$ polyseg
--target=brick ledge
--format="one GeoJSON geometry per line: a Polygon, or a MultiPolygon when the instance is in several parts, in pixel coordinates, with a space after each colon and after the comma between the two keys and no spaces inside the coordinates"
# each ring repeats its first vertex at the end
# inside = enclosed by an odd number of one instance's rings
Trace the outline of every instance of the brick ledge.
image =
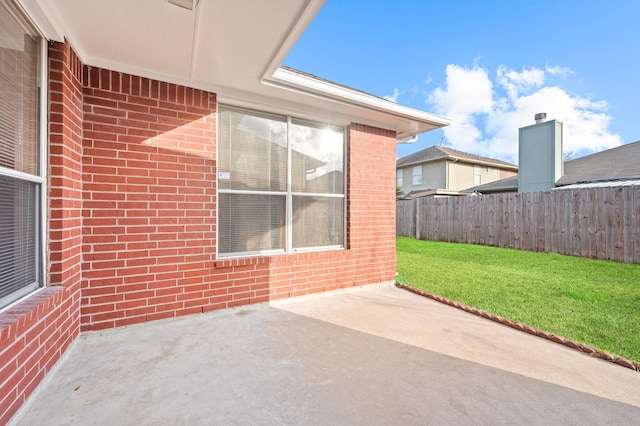
{"type": "Polygon", "coordinates": [[[397,287],[431,299],[436,301],[493,321],[527,333],[533,335],[561,344],[567,347],[584,353],[593,357],[605,360],[635,371],[640,371],[640,363],[602,351],[590,346],[526,325],[474,307],[410,286],[400,282],[396,281],[397,287]]]}
{"type": "Polygon", "coordinates": [[[12,326],[26,321],[27,317],[37,313],[42,313],[43,310],[48,310],[55,301],[56,296],[65,289],[61,286],[49,286],[40,289],[26,296],[16,304],[0,314],[0,331],[4,338],[4,331],[12,326]]]}

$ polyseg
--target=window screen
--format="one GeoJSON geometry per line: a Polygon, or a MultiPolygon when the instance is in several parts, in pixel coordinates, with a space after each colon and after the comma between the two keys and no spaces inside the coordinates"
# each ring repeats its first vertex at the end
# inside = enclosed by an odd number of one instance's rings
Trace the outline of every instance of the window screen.
{"type": "Polygon", "coordinates": [[[219,138],[218,143],[218,252],[220,256],[302,250],[324,247],[343,247],[345,235],[344,129],[284,116],[272,115],[220,106],[218,117],[219,138]]]}
{"type": "Polygon", "coordinates": [[[315,196],[293,196],[293,248],[303,248],[329,246],[337,246],[342,245],[344,238],[344,198],[331,198],[315,196]]]}
{"type": "Polygon", "coordinates": [[[41,40],[14,9],[0,2],[0,229],[0,309],[41,285],[41,247],[42,233],[40,227],[42,189],[44,180],[39,169],[39,148],[38,140],[39,118],[39,78],[41,59],[41,40]]]}
{"type": "Polygon", "coordinates": [[[247,252],[257,252],[267,250],[285,250],[285,229],[286,197],[282,195],[269,195],[221,193],[218,200],[219,206],[218,248],[220,253],[247,252]]]}
{"type": "Polygon", "coordinates": [[[38,283],[38,212],[39,187],[36,183],[28,182],[5,176],[0,176],[0,300],[10,301],[12,295],[21,295],[37,287],[38,283]]]}

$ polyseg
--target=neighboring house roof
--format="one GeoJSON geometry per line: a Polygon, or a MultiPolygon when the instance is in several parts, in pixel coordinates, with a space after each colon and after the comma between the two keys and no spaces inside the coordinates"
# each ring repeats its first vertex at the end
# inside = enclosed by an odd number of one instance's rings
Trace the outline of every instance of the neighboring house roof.
{"type": "MultiPolygon", "coordinates": [[[[638,141],[564,162],[564,175],[557,181],[556,186],[565,188],[569,184],[574,188],[583,187],[622,186],[635,183],[628,183],[627,181],[635,182],[640,180],[640,141],[638,141]]],[[[514,192],[518,190],[518,177],[514,176],[490,183],[469,188],[469,191],[485,193],[508,192],[514,192]]]]}
{"type": "Polygon", "coordinates": [[[418,190],[409,192],[408,194],[397,196],[397,199],[402,199],[407,200],[424,197],[433,196],[461,196],[476,195],[472,193],[467,191],[458,191],[439,189],[429,189],[425,190],[418,190]]]}
{"type": "Polygon", "coordinates": [[[484,194],[494,193],[513,192],[517,192],[518,188],[518,175],[506,178],[485,184],[479,185],[468,189],[467,191],[483,193],[484,194]]]}
{"type": "Polygon", "coordinates": [[[517,166],[507,162],[486,157],[479,156],[456,150],[451,148],[434,145],[430,147],[399,159],[396,163],[397,168],[426,163],[445,159],[462,161],[482,165],[517,171],[517,166]]]}
{"type": "Polygon", "coordinates": [[[618,187],[633,186],[640,186],[640,179],[627,179],[623,180],[619,180],[603,181],[587,183],[580,183],[557,187],[553,190],[571,190],[575,189],[596,188],[618,187]]]}
{"type": "Polygon", "coordinates": [[[268,107],[269,111],[343,126],[353,122],[394,131],[399,139],[436,129],[450,124],[450,120],[436,115],[410,108],[282,66],[283,60],[324,4],[324,0],[270,0],[267,8],[263,0],[201,0],[192,11],[177,7],[164,0],[115,0],[103,1],[69,0],[61,1],[17,0],[49,39],[62,42],[65,37],[74,41],[74,49],[84,64],[208,91],[216,94],[219,102],[242,107],[257,108],[268,107]]]}
{"type": "Polygon", "coordinates": [[[615,180],[633,178],[640,178],[640,141],[638,141],[565,162],[564,167],[564,175],[557,181],[557,186],[580,183],[609,180],[615,180]]]}

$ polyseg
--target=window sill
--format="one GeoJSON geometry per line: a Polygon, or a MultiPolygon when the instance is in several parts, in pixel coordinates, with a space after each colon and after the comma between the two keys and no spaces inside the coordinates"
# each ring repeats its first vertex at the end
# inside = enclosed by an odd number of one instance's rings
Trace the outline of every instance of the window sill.
{"type": "MultiPolygon", "coordinates": [[[[48,311],[56,299],[56,295],[65,289],[61,286],[45,287],[27,296],[22,300],[0,313],[0,332],[3,339],[8,337],[11,332],[12,325],[22,328],[29,325],[33,321],[35,312],[36,317],[43,312],[48,311]]],[[[13,327],[14,332],[17,327],[13,327]]]]}
{"type": "Polygon", "coordinates": [[[305,259],[327,258],[343,256],[347,250],[346,248],[330,248],[323,250],[312,250],[273,254],[269,255],[264,255],[241,257],[219,258],[214,263],[216,269],[220,269],[245,266],[266,264],[275,263],[279,261],[289,261],[305,259]]]}

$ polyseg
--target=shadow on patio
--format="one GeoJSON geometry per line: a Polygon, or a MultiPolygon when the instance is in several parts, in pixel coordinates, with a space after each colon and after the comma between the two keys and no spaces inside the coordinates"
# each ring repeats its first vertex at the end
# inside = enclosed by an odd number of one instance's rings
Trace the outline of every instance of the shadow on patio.
{"type": "Polygon", "coordinates": [[[544,423],[631,424],[640,417],[640,374],[392,287],[369,286],[365,288],[263,304],[82,334],[14,419],[11,424],[349,424],[499,424],[544,423]]]}

